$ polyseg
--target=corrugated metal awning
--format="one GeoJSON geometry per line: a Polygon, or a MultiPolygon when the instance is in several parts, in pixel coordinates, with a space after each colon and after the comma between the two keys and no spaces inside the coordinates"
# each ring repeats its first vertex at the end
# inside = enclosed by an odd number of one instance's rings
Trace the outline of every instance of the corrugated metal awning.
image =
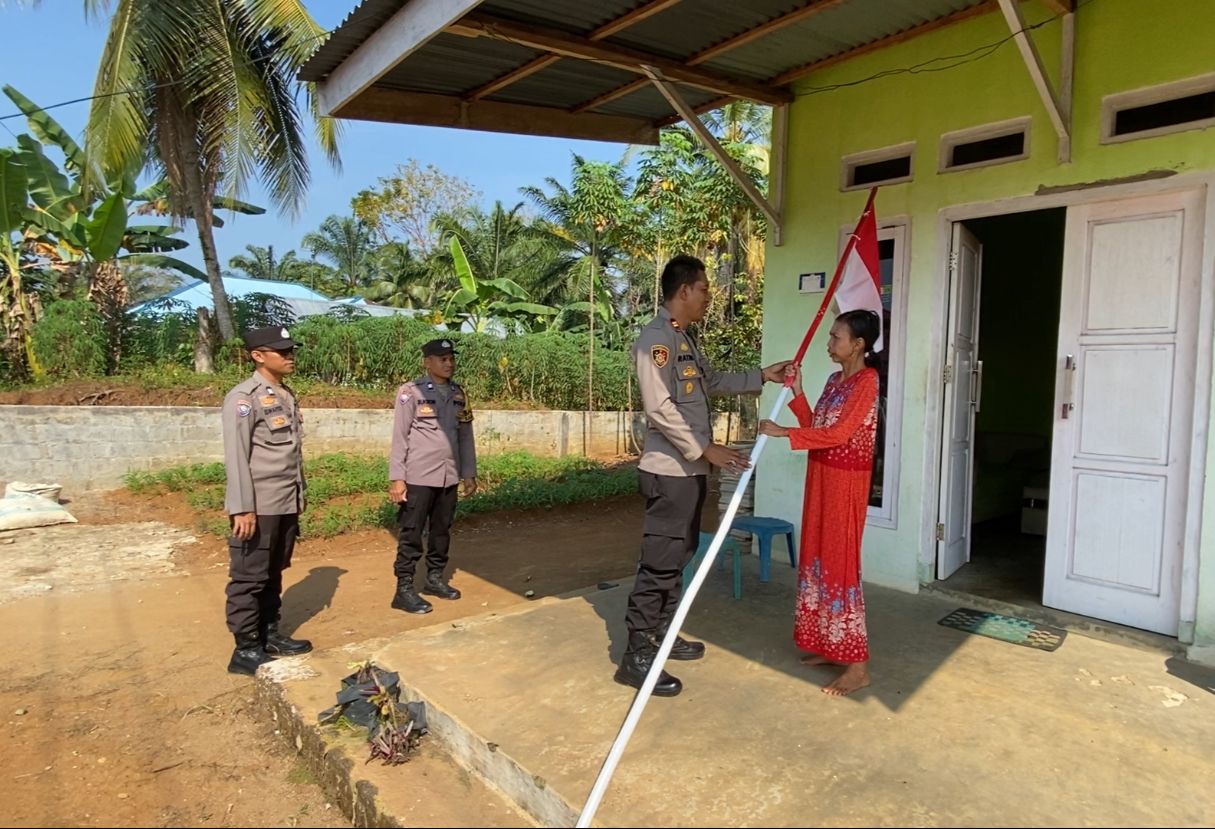
{"type": "Polygon", "coordinates": [[[680,119],[669,102],[651,83],[644,67],[651,67],[676,85],[688,105],[700,112],[738,98],[779,105],[792,99],[789,85],[820,67],[997,8],[996,0],[587,0],[362,0],[303,67],[301,79],[317,82],[324,110],[339,117],[641,143],[656,141],[657,128],[680,119]]]}

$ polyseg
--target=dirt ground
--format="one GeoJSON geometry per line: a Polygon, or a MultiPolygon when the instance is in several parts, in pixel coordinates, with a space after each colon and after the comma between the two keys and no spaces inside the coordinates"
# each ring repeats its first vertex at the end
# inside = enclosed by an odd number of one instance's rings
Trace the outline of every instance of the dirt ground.
{"type": "MultiPolygon", "coordinates": [[[[0,626],[12,632],[0,641],[0,776],[6,796],[0,823],[6,826],[348,826],[262,712],[253,709],[253,681],[224,672],[233,645],[222,620],[227,551],[221,538],[190,539],[193,529],[171,503],[108,497],[69,505],[82,523],[43,529],[0,545],[0,559],[13,558],[4,574],[8,581],[36,582],[48,586],[0,599],[0,626]],[[142,558],[132,552],[124,565],[100,571],[99,563],[121,549],[150,547],[157,551],[142,558]]],[[[456,527],[453,536],[454,584],[465,593],[461,601],[437,603],[435,612],[419,618],[389,609],[395,540],[385,531],[368,531],[327,540],[303,540],[285,580],[284,628],[327,648],[503,608],[525,601],[528,590],[539,598],[629,576],[634,565],[641,515],[639,499],[630,496],[578,507],[473,517],[456,527]]],[[[445,758],[423,754],[398,770],[404,786],[415,786],[428,798],[461,798],[467,793],[440,771],[445,758]]],[[[413,822],[427,826],[424,811],[413,822]]],[[[408,664],[388,667],[407,673],[408,664]]]]}

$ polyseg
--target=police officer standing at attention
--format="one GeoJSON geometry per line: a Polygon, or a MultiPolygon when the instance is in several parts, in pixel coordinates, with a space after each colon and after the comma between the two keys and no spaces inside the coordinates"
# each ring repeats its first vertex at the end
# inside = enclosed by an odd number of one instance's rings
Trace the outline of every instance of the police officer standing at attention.
{"type": "MultiPolygon", "coordinates": [[[[665,304],[638,337],[631,351],[648,424],[640,470],[640,491],[647,501],[637,576],[626,610],[627,648],[614,680],[640,689],[671,622],[682,593],[682,572],[698,548],[702,508],[706,494],[706,477],[713,465],[740,471],[750,466],[747,457],[728,447],[713,442],[708,397],[760,393],[763,382],[783,382],[787,361],[741,373],[718,373],[704,359],[687,329],[704,318],[711,300],[704,263],[692,256],[680,255],[667,262],[660,280],[665,304]]],[[[703,657],[705,645],[678,637],[669,658],[691,661],[703,657]]],[[[663,671],[653,691],[658,696],[676,696],[683,688],[679,679],[663,671]]]]}
{"type": "Polygon", "coordinates": [[[420,615],[433,610],[430,602],[418,595],[414,582],[416,567],[423,554],[423,532],[427,530],[426,577],[420,592],[450,600],[460,599],[460,592],[445,581],[444,573],[448,560],[451,525],[458,500],[457,483],[463,482],[465,497],[474,494],[477,488],[472,409],[462,388],[451,380],[455,370],[455,351],[451,340],[441,339],[428,342],[421,348],[426,374],[399,387],[395,403],[394,423],[389,459],[389,498],[398,505],[399,536],[394,570],[398,583],[391,607],[420,615]]]}
{"type": "Polygon", "coordinates": [[[227,479],[225,505],[230,521],[230,578],[227,588],[226,617],[236,645],[227,669],[232,673],[251,675],[270,658],[308,653],[312,648],[310,641],[292,639],[279,631],[283,571],[290,563],[299,528],[298,515],[304,509],[305,487],[302,464],[302,420],[295,395],[282,380],[295,370],[295,343],[286,328],[277,326],[249,330],[243,337],[256,368],[252,376],[229,391],[222,408],[222,425],[227,479]]]}

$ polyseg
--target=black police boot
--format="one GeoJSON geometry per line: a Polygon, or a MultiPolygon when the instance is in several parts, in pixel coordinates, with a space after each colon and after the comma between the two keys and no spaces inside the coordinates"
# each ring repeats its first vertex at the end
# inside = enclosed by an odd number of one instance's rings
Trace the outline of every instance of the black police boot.
{"type": "Polygon", "coordinates": [[[265,626],[265,631],[262,637],[263,646],[266,653],[272,657],[296,656],[310,652],[313,648],[311,641],[294,639],[279,632],[279,623],[275,621],[265,626]]]}
{"type": "Polygon", "coordinates": [[[433,607],[428,601],[419,596],[414,587],[412,578],[398,578],[397,589],[391,604],[392,608],[415,614],[423,614],[431,612],[433,607]]]}
{"type": "MultiPolygon", "coordinates": [[[[669,655],[670,659],[681,661],[689,661],[703,658],[705,651],[704,643],[697,641],[686,640],[677,635],[675,642],[669,655]]],[[[667,633],[667,629],[660,628],[655,635],[656,641],[660,646],[667,633]]]]}
{"type": "MultiPolygon", "coordinates": [[[[640,689],[652,665],[658,647],[651,632],[645,631],[635,631],[629,633],[628,647],[620,665],[614,676],[615,682],[640,689]]],[[[652,692],[655,696],[672,697],[678,695],[682,689],[682,681],[663,670],[652,692]]]]}
{"type": "Polygon", "coordinates": [[[270,662],[271,658],[265,651],[259,638],[250,635],[236,634],[235,639],[236,646],[227,669],[229,673],[253,676],[260,665],[270,662]]]}
{"type": "Polygon", "coordinates": [[[452,587],[444,581],[441,573],[432,573],[428,575],[421,592],[447,600],[455,600],[460,598],[461,594],[459,590],[452,587]]]}

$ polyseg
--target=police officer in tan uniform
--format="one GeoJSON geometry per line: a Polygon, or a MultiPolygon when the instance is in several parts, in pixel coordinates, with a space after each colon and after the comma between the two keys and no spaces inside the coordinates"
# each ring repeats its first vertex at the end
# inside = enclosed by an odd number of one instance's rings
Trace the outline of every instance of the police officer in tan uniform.
{"type": "Polygon", "coordinates": [[[399,387],[396,398],[393,430],[389,461],[389,498],[398,505],[398,548],[394,566],[397,586],[391,607],[419,615],[433,610],[429,601],[419,596],[414,584],[416,566],[423,553],[423,532],[427,530],[426,577],[420,592],[450,600],[460,599],[460,592],[448,584],[443,574],[448,562],[451,526],[458,499],[457,484],[463,482],[465,497],[474,494],[477,488],[472,409],[462,388],[451,380],[455,369],[455,350],[450,339],[438,339],[421,346],[426,374],[399,387]]]}
{"type": "Polygon", "coordinates": [[[295,395],[283,380],[294,371],[296,343],[285,328],[275,326],[247,331],[243,339],[257,368],[251,377],[234,387],[226,396],[221,413],[227,481],[225,502],[232,533],[229,539],[230,569],[226,608],[227,624],[237,643],[228,667],[228,672],[251,675],[272,657],[302,654],[312,650],[311,642],[290,638],[279,631],[283,569],[289,567],[299,528],[298,515],[303,509],[305,484],[302,466],[302,419],[295,395]]]}
{"type": "MultiPolygon", "coordinates": [[[[713,441],[708,397],[759,393],[763,382],[783,382],[787,361],[742,373],[718,373],[706,362],[687,329],[703,319],[711,301],[704,263],[690,256],[677,256],[668,262],[662,274],[663,307],[634,343],[632,354],[648,424],[640,470],[640,491],[647,501],[638,571],[626,612],[628,646],[614,680],[640,689],[682,595],[682,569],[690,562],[698,546],[702,509],[711,465],[741,471],[749,465],[747,457],[713,441]]],[[[704,644],[677,638],[669,657],[675,660],[694,660],[704,656],[704,644]]],[[[682,691],[682,682],[664,671],[655,687],[655,695],[674,696],[682,691]]]]}

